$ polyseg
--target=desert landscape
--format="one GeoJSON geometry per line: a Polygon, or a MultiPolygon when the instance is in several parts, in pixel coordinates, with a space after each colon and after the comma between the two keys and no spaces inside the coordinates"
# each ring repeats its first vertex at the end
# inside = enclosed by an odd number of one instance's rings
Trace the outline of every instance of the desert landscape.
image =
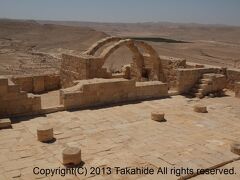
{"type": "Polygon", "coordinates": [[[176,179],[183,180],[189,179],[198,180],[217,179],[238,180],[240,176],[240,118],[240,26],[215,24],[179,23],[162,22],[120,23],[44,20],[21,20],[1,18],[0,23],[0,180],[63,179],[84,179],[103,180],[107,179],[140,180],[176,179]]]}
{"type": "MultiPolygon", "coordinates": [[[[132,38],[146,41],[154,47],[161,56],[171,56],[179,58],[183,58],[190,62],[202,63],[224,67],[240,68],[240,36],[240,27],[235,27],[219,25],[180,24],[168,23],[140,23],[136,24],[122,23],[98,23],[76,22],[48,21],[23,21],[2,19],[0,22],[1,33],[0,31],[0,46],[1,44],[0,55],[1,62],[0,70],[1,74],[39,74],[49,72],[55,72],[59,71],[59,64],[61,53],[74,51],[79,52],[86,50],[90,45],[104,37],[111,36],[116,36],[128,38],[132,38]]],[[[117,52],[112,55],[112,60],[107,61],[105,66],[113,71],[119,71],[122,66],[131,62],[131,55],[126,48],[123,47],[117,52]]]]}

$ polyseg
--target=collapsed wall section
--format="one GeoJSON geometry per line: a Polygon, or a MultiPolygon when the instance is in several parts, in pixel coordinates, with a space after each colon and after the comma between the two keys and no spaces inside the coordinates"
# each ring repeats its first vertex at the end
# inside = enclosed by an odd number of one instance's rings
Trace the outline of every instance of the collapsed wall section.
{"type": "Polygon", "coordinates": [[[195,69],[191,68],[192,69],[178,69],[177,76],[177,89],[179,93],[188,93],[194,86],[199,81],[203,74],[210,73],[216,73],[220,74],[224,72],[223,71],[222,68],[199,68],[195,69]]]}
{"type": "Polygon", "coordinates": [[[56,90],[60,89],[60,76],[57,74],[46,74],[48,75],[43,75],[25,76],[12,76],[11,79],[15,84],[20,86],[22,91],[25,91],[29,93],[36,93],[36,94],[54,90],[56,90]]]}
{"type": "Polygon", "coordinates": [[[227,79],[228,83],[227,88],[233,90],[235,89],[236,82],[240,82],[240,70],[238,69],[227,69],[227,79]]]}
{"type": "Polygon", "coordinates": [[[0,77],[0,117],[6,117],[20,115],[26,114],[28,113],[39,112],[41,108],[41,101],[40,96],[33,95],[21,90],[19,85],[17,85],[12,82],[7,78],[3,77],[0,77]]]}
{"type": "Polygon", "coordinates": [[[79,80],[95,78],[95,77],[102,78],[107,78],[111,77],[111,74],[107,72],[107,69],[101,67],[102,65],[102,61],[104,61],[100,58],[96,58],[91,56],[89,56],[79,55],[81,56],[63,54],[62,56],[62,60],[60,73],[61,85],[64,88],[70,87],[74,85],[75,85],[74,81],[79,80]]]}

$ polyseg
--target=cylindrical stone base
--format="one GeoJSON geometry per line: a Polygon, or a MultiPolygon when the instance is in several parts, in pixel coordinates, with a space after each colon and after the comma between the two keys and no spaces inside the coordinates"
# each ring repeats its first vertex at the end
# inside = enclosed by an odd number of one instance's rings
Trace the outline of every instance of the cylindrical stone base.
{"type": "Polygon", "coordinates": [[[232,143],[231,146],[231,152],[236,153],[234,154],[240,155],[240,143],[232,143]]]}
{"type": "Polygon", "coordinates": [[[68,147],[64,149],[62,153],[63,160],[63,164],[66,165],[71,164],[76,165],[80,164],[82,160],[81,159],[81,152],[80,148],[76,147],[68,147]]]}
{"type": "Polygon", "coordinates": [[[194,106],[194,111],[200,113],[207,113],[207,107],[203,105],[198,104],[194,106]]]}
{"type": "Polygon", "coordinates": [[[38,127],[37,130],[37,137],[39,141],[44,142],[48,142],[52,140],[53,140],[53,128],[48,125],[42,125],[38,127]]]}
{"type": "Polygon", "coordinates": [[[154,110],[151,114],[151,118],[152,120],[160,122],[165,121],[165,117],[164,119],[165,114],[161,112],[155,111],[154,110]]]}

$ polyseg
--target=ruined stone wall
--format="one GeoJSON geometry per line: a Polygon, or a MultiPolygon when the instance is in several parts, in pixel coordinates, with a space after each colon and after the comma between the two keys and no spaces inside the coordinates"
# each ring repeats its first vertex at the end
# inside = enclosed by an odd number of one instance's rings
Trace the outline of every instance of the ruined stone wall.
{"type": "Polygon", "coordinates": [[[235,90],[234,88],[235,93],[235,97],[240,98],[240,82],[236,82],[235,85],[235,90]]]}
{"type": "Polygon", "coordinates": [[[227,87],[228,88],[232,90],[236,89],[235,88],[235,84],[236,82],[240,82],[240,70],[238,69],[227,69],[227,84],[228,82],[227,87]]]}
{"type": "Polygon", "coordinates": [[[20,86],[13,83],[11,81],[4,77],[0,77],[0,118],[5,117],[20,115],[22,115],[28,113],[36,112],[40,111],[41,107],[41,101],[40,96],[30,95],[23,91],[21,91],[20,86]]]}
{"type": "Polygon", "coordinates": [[[108,73],[106,68],[102,68],[102,61],[104,61],[100,58],[96,58],[91,56],[87,56],[79,55],[81,56],[63,54],[62,56],[62,60],[60,73],[61,85],[64,88],[70,87],[74,85],[74,81],[79,80],[95,78],[109,78],[111,77],[110,73],[108,73]]]}
{"type": "Polygon", "coordinates": [[[15,84],[19,85],[22,91],[25,91],[29,93],[42,93],[48,91],[60,89],[60,76],[57,74],[51,74],[47,75],[31,76],[12,76],[11,79],[15,84]]]}
{"type": "Polygon", "coordinates": [[[168,96],[168,89],[167,84],[158,81],[144,82],[140,82],[136,83],[134,80],[120,79],[93,79],[89,80],[85,80],[79,81],[77,85],[73,87],[61,90],[60,94],[62,103],[66,109],[86,107],[93,106],[109,104],[120,102],[130,101],[135,100],[141,100],[151,98],[157,98],[164,97],[168,96]]]}
{"type": "Polygon", "coordinates": [[[207,85],[205,85],[205,82],[203,87],[200,87],[203,89],[203,93],[204,95],[208,95],[210,93],[218,92],[224,90],[222,89],[226,88],[227,82],[226,76],[222,74],[219,74],[211,73],[209,74],[204,74],[203,77],[204,79],[208,79],[207,85]]]}
{"type": "Polygon", "coordinates": [[[170,57],[164,56],[160,56],[160,58],[162,62],[163,70],[167,81],[169,85],[169,88],[176,88],[177,84],[177,69],[180,68],[186,68],[186,61],[185,59],[170,57]]]}
{"type": "Polygon", "coordinates": [[[190,89],[196,84],[203,74],[208,73],[222,73],[222,69],[220,68],[199,68],[197,69],[178,69],[177,72],[177,89],[179,92],[180,93],[185,93],[189,92],[190,89]]]}
{"type": "Polygon", "coordinates": [[[88,67],[89,65],[88,60],[84,59],[80,57],[63,54],[62,57],[61,67],[60,71],[61,85],[63,88],[72,86],[74,85],[73,81],[76,80],[87,79],[89,75],[88,76],[89,71],[88,67]]]}

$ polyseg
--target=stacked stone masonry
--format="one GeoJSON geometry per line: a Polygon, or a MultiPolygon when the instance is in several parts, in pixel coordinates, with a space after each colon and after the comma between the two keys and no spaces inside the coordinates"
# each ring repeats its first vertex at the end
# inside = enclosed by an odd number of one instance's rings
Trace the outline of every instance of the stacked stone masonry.
{"type": "Polygon", "coordinates": [[[218,68],[213,67],[215,68],[199,68],[193,69],[195,68],[187,69],[178,69],[177,76],[177,88],[179,92],[179,93],[183,94],[185,93],[189,93],[190,91],[194,86],[194,85],[198,83],[201,78],[202,78],[203,74],[211,73],[218,74],[222,74],[222,68],[218,68]]]}
{"type": "Polygon", "coordinates": [[[60,89],[60,78],[59,74],[46,74],[48,75],[30,76],[13,76],[9,78],[16,84],[20,86],[22,91],[25,91],[29,93],[37,93],[35,94],[46,92],[48,91],[60,89]]]}
{"type": "Polygon", "coordinates": [[[20,86],[15,84],[7,78],[5,77],[0,77],[0,117],[7,117],[15,115],[20,115],[34,112],[38,112],[41,108],[41,101],[40,97],[35,95],[29,94],[25,91],[21,91],[20,86]]]}
{"type": "Polygon", "coordinates": [[[61,101],[65,108],[69,109],[74,108],[79,108],[109,104],[130,101],[141,100],[155,98],[168,97],[168,89],[167,84],[159,81],[137,82],[133,80],[121,79],[92,79],[90,80],[80,80],[77,85],[69,88],[63,89],[60,91],[61,101]]]}
{"type": "Polygon", "coordinates": [[[215,93],[216,94],[222,94],[224,88],[226,88],[227,84],[227,80],[225,75],[212,73],[207,73],[209,74],[203,74],[201,78],[199,80],[194,86],[191,90],[192,95],[197,97],[202,98],[206,96],[207,95],[215,93]]]}
{"type": "Polygon", "coordinates": [[[240,98],[240,82],[236,82],[235,85],[235,96],[238,98],[240,98]]]}
{"type": "Polygon", "coordinates": [[[99,41],[88,50],[78,55],[62,54],[62,62],[60,74],[61,76],[61,83],[64,88],[73,86],[75,80],[89,79],[96,78],[111,78],[112,76],[106,69],[102,68],[107,58],[115,51],[119,48],[123,46],[127,46],[132,54],[132,59],[133,61],[130,67],[130,78],[138,81],[153,80],[166,81],[162,66],[161,61],[156,51],[148,44],[144,42],[140,41],[136,41],[129,39],[122,39],[111,37],[99,41]],[[109,46],[103,50],[99,56],[95,56],[94,53],[104,45],[112,41],[115,42],[117,39],[117,42],[109,46]],[[138,48],[144,49],[148,55],[148,59],[150,62],[146,63],[143,55],[138,48]],[[150,63],[152,67],[147,67],[150,63]],[[148,73],[144,72],[148,71],[148,73]]]}

